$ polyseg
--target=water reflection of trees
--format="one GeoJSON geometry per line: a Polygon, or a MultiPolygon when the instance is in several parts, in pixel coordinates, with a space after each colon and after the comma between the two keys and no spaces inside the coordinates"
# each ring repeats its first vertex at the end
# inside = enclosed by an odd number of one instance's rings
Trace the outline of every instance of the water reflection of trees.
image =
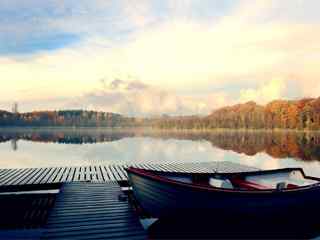
{"type": "Polygon", "coordinates": [[[253,156],[262,151],[275,158],[294,158],[306,161],[311,160],[320,160],[320,132],[314,132],[275,131],[211,131],[207,132],[185,131],[151,131],[137,130],[123,131],[119,130],[113,131],[105,131],[97,129],[89,130],[77,130],[53,130],[5,131],[0,133],[0,142],[11,141],[16,151],[17,147],[16,141],[20,139],[25,140],[39,142],[48,142],[66,144],[88,144],[117,141],[124,138],[133,137],[149,137],[165,139],[191,140],[198,141],[208,141],[215,147],[226,150],[230,150],[235,152],[253,156]]]}
{"type": "Polygon", "coordinates": [[[230,150],[238,153],[242,153],[251,156],[258,154],[256,153],[264,152],[275,158],[293,158],[304,161],[315,160],[320,161],[320,132],[306,132],[284,131],[221,131],[199,132],[194,132],[190,131],[188,132],[160,132],[151,134],[154,137],[195,140],[196,141],[205,140],[211,143],[215,147],[226,150],[230,150]]]}
{"type": "Polygon", "coordinates": [[[49,130],[45,131],[41,130],[34,131],[8,131],[0,133],[0,142],[12,141],[13,139],[18,140],[20,139],[23,140],[38,142],[66,144],[92,144],[102,142],[110,142],[119,140],[128,137],[132,137],[135,135],[131,132],[120,131],[114,132],[102,132],[95,130],[89,131],[91,130],[49,130]]]}
{"type": "Polygon", "coordinates": [[[277,132],[265,133],[256,133],[235,133],[219,134],[208,139],[213,145],[223,149],[231,150],[239,153],[243,153],[247,155],[254,155],[260,152],[265,152],[269,155],[275,158],[294,158],[304,160],[320,160],[320,135],[312,133],[277,132]]]}

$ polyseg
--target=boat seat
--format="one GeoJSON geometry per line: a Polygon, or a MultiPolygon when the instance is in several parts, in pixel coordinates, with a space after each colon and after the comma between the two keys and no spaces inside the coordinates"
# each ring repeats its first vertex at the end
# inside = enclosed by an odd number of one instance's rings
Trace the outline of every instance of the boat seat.
{"type": "Polygon", "coordinates": [[[213,187],[229,189],[233,189],[234,188],[230,180],[228,179],[222,179],[210,178],[209,181],[209,185],[213,187]]]}
{"type": "Polygon", "coordinates": [[[298,187],[300,186],[291,183],[283,182],[279,182],[278,184],[277,182],[276,189],[278,190],[289,189],[293,189],[298,187]]]}
{"type": "Polygon", "coordinates": [[[235,178],[231,179],[232,184],[238,187],[250,190],[262,190],[271,189],[269,188],[271,187],[267,186],[252,182],[239,178],[235,178]]]}
{"type": "MultiPolygon", "coordinates": [[[[261,190],[272,189],[273,187],[265,185],[264,185],[250,181],[245,180],[240,178],[235,178],[231,180],[232,184],[241,188],[247,189],[250,190],[261,190]]],[[[293,189],[298,187],[299,186],[291,183],[281,182],[277,184],[276,189],[280,190],[285,189],[293,189]]]]}

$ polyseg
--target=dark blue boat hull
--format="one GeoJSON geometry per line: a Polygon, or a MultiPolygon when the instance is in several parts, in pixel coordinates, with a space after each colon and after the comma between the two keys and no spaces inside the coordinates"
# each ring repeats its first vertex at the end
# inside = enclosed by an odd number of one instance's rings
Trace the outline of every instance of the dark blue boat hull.
{"type": "Polygon", "coordinates": [[[217,216],[217,214],[230,215],[244,215],[248,216],[252,215],[269,216],[278,216],[276,217],[286,216],[293,213],[310,215],[311,214],[319,214],[320,210],[320,188],[318,185],[311,187],[300,188],[295,190],[281,191],[225,191],[212,188],[212,189],[197,187],[191,187],[185,184],[177,184],[171,181],[167,182],[160,179],[144,176],[128,170],[129,181],[133,188],[134,196],[145,211],[155,218],[166,218],[171,216],[198,215],[206,215],[217,216]]]}

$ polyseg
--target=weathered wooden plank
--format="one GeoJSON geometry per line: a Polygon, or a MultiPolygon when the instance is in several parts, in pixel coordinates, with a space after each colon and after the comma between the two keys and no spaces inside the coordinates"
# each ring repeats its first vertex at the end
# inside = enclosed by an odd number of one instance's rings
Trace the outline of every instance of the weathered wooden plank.
{"type": "Polygon", "coordinates": [[[86,169],[86,181],[91,181],[89,182],[93,181],[93,180],[95,173],[94,168],[91,166],[87,166],[86,169]]]}
{"type": "Polygon", "coordinates": [[[42,170],[38,177],[34,180],[34,184],[39,184],[41,181],[46,175],[50,170],[50,168],[42,168],[42,170]]]}
{"type": "Polygon", "coordinates": [[[96,166],[89,166],[89,178],[91,182],[97,182],[97,173],[95,167],[96,166]]]}
{"type": "Polygon", "coordinates": [[[68,177],[66,181],[67,182],[71,182],[76,180],[74,180],[75,176],[76,168],[75,167],[71,167],[69,173],[68,177]]]}
{"type": "Polygon", "coordinates": [[[63,173],[65,168],[61,167],[60,168],[59,167],[55,177],[52,181],[53,182],[57,183],[58,181],[59,183],[63,175],[63,173]]]}
{"type": "Polygon", "coordinates": [[[106,182],[106,181],[110,181],[110,179],[107,172],[105,168],[105,166],[99,166],[99,167],[103,181],[106,182]]]}
{"type": "Polygon", "coordinates": [[[39,169],[29,174],[29,177],[28,177],[18,183],[21,185],[24,184],[34,184],[35,180],[40,176],[43,170],[42,168],[39,169]]]}
{"type": "Polygon", "coordinates": [[[91,181],[90,166],[85,166],[84,169],[84,174],[85,172],[84,179],[86,181],[91,181]]]}
{"type": "Polygon", "coordinates": [[[168,168],[170,168],[174,171],[172,172],[188,172],[193,171],[194,173],[194,170],[187,169],[189,168],[187,166],[183,166],[178,164],[168,164],[168,168]]]}
{"type": "Polygon", "coordinates": [[[115,165],[114,167],[117,172],[119,176],[121,181],[126,180],[127,180],[127,178],[124,172],[123,167],[119,166],[120,165],[115,165]]]}
{"type": "Polygon", "coordinates": [[[92,181],[98,182],[102,182],[102,179],[101,172],[98,166],[93,166],[93,169],[95,174],[93,174],[92,179],[92,181]]]}
{"type": "Polygon", "coordinates": [[[21,169],[17,172],[16,173],[11,175],[11,177],[9,177],[5,180],[2,180],[1,184],[2,183],[4,185],[16,184],[16,182],[18,182],[23,178],[28,175],[29,172],[33,170],[30,168],[26,168],[28,169],[21,169]]]}
{"type": "Polygon", "coordinates": [[[168,171],[172,172],[177,168],[170,166],[169,166],[165,164],[161,164],[160,167],[163,171],[168,171]]]}
{"type": "Polygon", "coordinates": [[[14,174],[17,170],[18,169],[9,169],[11,170],[7,171],[5,175],[1,177],[0,181],[1,179],[0,185],[3,185],[4,181],[6,181],[9,177],[10,179],[10,175],[11,177],[13,173],[14,174]]]}
{"type": "Polygon", "coordinates": [[[8,176],[9,176],[12,171],[13,173],[13,169],[4,169],[4,170],[0,177],[0,186],[2,181],[3,183],[3,179],[4,179],[8,176]]]}
{"type": "Polygon", "coordinates": [[[124,178],[125,181],[126,179],[127,181],[128,177],[127,173],[125,169],[128,167],[126,166],[120,166],[120,169],[123,174],[124,178]]]}
{"type": "Polygon", "coordinates": [[[70,173],[71,167],[66,167],[64,170],[63,174],[60,180],[60,182],[66,182],[68,177],[70,173]]]}
{"type": "Polygon", "coordinates": [[[102,171],[101,173],[100,166],[97,166],[96,164],[95,168],[96,176],[96,180],[94,181],[99,182],[103,182],[102,171]]]}
{"type": "Polygon", "coordinates": [[[111,169],[112,169],[113,174],[115,177],[117,181],[121,181],[122,179],[122,178],[119,172],[118,171],[118,170],[115,165],[111,165],[110,168],[111,169]]]}
{"type": "Polygon", "coordinates": [[[8,171],[10,171],[10,169],[1,169],[0,172],[0,181],[2,177],[5,176],[8,171]]]}
{"type": "Polygon", "coordinates": [[[30,169],[15,169],[15,171],[7,177],[7,178],[2,181],[1,185],[8,185],[8,182],[15,181],[15,180],[19,180],[21,175],[26,175],[24,174],[30,171],[32,171],[32,169],[28,168],[30,169]]]}
{"type": "Polygon", "coordinates": [[[48,180],[54,172],[55,170],[55,168],[50,168],[46,175],[43,177],[44,178],[40,180],[40,183],[47,183],[48,181],[48,180]]]}
{"type": "Polygon", "coordinates": [[[139,164],[138,167],[141,167],[147,169],[152,169],[150,170],[154,169],[154,165],[150,164],[146,163],[148,164],[139,164]]]}
{"type": "Polygon", "coordinates": [[[118,202],[118,194],[121,192],[120,187],[110,183],[106,184],[92,183],[70,183],[64,185],[59,195],[54,208],[49,217],[47,226],[44,231],[44,239],[64,238],[75,239],[108,239],[116,237],[123,239],[133,239],[139,237],[146,240],[146,234],[141,225],[138,218],[134,213],[128,202],[118,202]]]}
{"type": "Polygon", "coordinates": [[[216,162],[194,163],[180,163],[169,163],[153,164],[147,163],[112,165],[96,165],[92,166],[70,167],[48,168],[34,169],[36,168],[16,169],[5,169],[0,172],[0,185],[28,184],[32,184],[56,182],[90,181],[99,182],[119,181],[127,180],[127,174],[124,168],[130,166],[161,171],[182,172],[205,172],[209,173],[218,171],[223,172],[238,172],[242,171],[259,170],[256,168],[250,167],[235,163],[229,162],[216,162]]]}
{"type": "Polygon", "coordinates": [[[105,170],[107,171],[109,178],[111,181],[116,181],[117,180],[115,176],[110,168],[110,166],[105,166],[105,170]]]}
{"type": "Polygon", "coordinates": [[[57,174],[59,170],[59,168],[55,167],[57,168],[53,168],[54,170],[48,178],[46,182],[49,183],[53,182],[56,177],[57,174]]]}
{"type": "Polygon", "coordinates": [[[158,171],[166,171],[162,166],[161,164],[158,164],[153,167],[158,171]]]}
{"type": "Polygon", "coordinates": [[[85,173],[84,172],[85,170],[83,166],[81,166],[80,169],[80,176],[79,181],[85,181],[85,173]]]}
{"type": "Polygon", "coordinates": [[[76,167],[75,173],[73,181],[80,181],[80,167],[76,167]]]}

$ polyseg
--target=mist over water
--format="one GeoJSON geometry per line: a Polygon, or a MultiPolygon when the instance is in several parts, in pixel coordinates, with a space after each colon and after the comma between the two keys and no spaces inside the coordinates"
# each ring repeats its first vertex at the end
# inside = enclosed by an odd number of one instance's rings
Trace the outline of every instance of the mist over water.
{"type": "Polygon", "coordinates": [[[78,166],[94,164],[152,163],[191,162],[228,161],[245,164],[263,169],[268,169],[284,167],[303,167],[307,174],[320,176],[320,134],[316,132],[270,131],[211,131],[207,132],[185,131],[156,131],[139,129],[135,130],[105,129],[1,129],[0,134],[0,168],[18,168],[64,166],[78,166]]]}

